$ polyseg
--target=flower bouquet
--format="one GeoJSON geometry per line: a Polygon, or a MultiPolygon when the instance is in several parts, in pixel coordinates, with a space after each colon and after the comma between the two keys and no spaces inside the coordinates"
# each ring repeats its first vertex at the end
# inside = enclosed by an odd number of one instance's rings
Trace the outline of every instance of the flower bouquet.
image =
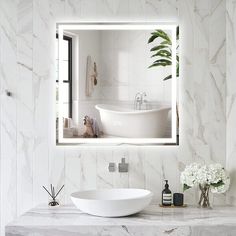
{"type": "Polygon", "coordinates": [[[183,186],[184,191],[197,185],[198,185],[201,192],[199,203],[198,202],[199,206],[206,208],[206,207],[210,208],[209,195],[209,190],[213,193],[223,193],[227,191],[229,187],[230,183],[230,179],[228,174],[223,167],[219,164],[211,164],[207,166],[205,165],[201,165],[197,163],[193,163],[189,165],[188,165],[182,173],[180,179],[183,186]]]}

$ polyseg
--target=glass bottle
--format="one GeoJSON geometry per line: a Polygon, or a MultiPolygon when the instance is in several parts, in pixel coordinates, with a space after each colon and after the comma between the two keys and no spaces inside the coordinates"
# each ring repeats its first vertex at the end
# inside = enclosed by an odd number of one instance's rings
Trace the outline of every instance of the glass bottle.
{"type": "Polygon", "coordinates": [[[164,190],[162,192],[162,205],[165,206],[171,206],[172,202],[172,194],[169,188],[168,181],[169,180],[165,180],[166,183],[165,186],[164,190]]]}

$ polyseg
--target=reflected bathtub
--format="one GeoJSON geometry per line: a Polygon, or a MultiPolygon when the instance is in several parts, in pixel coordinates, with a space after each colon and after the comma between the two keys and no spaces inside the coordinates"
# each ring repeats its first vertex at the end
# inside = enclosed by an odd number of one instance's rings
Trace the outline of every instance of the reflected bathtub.
{"type": "Polygon", "coordinates": [[[165,138],[168,119],[168,114],[171,109],[169,106],[161,106],[146,110],[135,110],[126,106],[118,105],[98,104],[94,107],[99,110],[102,126],[102,130],[105,135],[110,136],[129,138],[165,138]]]}

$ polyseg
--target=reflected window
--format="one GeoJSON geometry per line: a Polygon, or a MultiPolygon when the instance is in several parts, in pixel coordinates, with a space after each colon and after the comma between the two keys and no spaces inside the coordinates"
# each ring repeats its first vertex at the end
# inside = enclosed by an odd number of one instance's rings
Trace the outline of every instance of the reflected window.
{"type": "MultiPolygon", "coordinates": [[[[63,50],[63,64],[62,62],[63,69],[62,71],[64,72],[63,77],[63,117],[68,118],[72,118],[72,38],[65,35],[63,37],[63,46],[62,44],[63,50]]],[[[56,85],[56,89],[57,115],[58,118],[58,110],[59,112],[58,105],[58,93],[59,89],[58,76],[59,61],[58,48],[58,34],[56,34],[56,85]]]]}

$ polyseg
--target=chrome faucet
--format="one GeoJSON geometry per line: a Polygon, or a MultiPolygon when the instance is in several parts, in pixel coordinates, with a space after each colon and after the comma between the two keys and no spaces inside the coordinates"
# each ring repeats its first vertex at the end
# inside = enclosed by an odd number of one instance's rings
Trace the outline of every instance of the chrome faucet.
{"type": "Polygon", "coordinates": [[[141,101],[141,93],[137,92],[139,93],[136,93],[134,101],[134,110],[140,110],[141,105],[140,107],[141,101]]]}
{"type": "Polygon", "coordinates": [[[144,98],[147,97],[146,91],[145,93],[144,91],[141,95],[141,105],[147,102],[148,101],[144,98]]]}
{"type": "Polygon", "coordinates": [[[121,161],[121,163],[119,163],[118,168],[119,172],[128,172],[128,168],[129,164],[125,162],[125,158],[122,158],[121,161]]]}
{"type": "Polygon", "coordinates": [[[136,93],[134,101],[134,109],[136,110],[140,110],[142,109],[142,105],[145,103],[147,103],[147,100],[144,98],[147,96],[145,92],[140,93],[139,91],[138,93],[136,93]]]}

